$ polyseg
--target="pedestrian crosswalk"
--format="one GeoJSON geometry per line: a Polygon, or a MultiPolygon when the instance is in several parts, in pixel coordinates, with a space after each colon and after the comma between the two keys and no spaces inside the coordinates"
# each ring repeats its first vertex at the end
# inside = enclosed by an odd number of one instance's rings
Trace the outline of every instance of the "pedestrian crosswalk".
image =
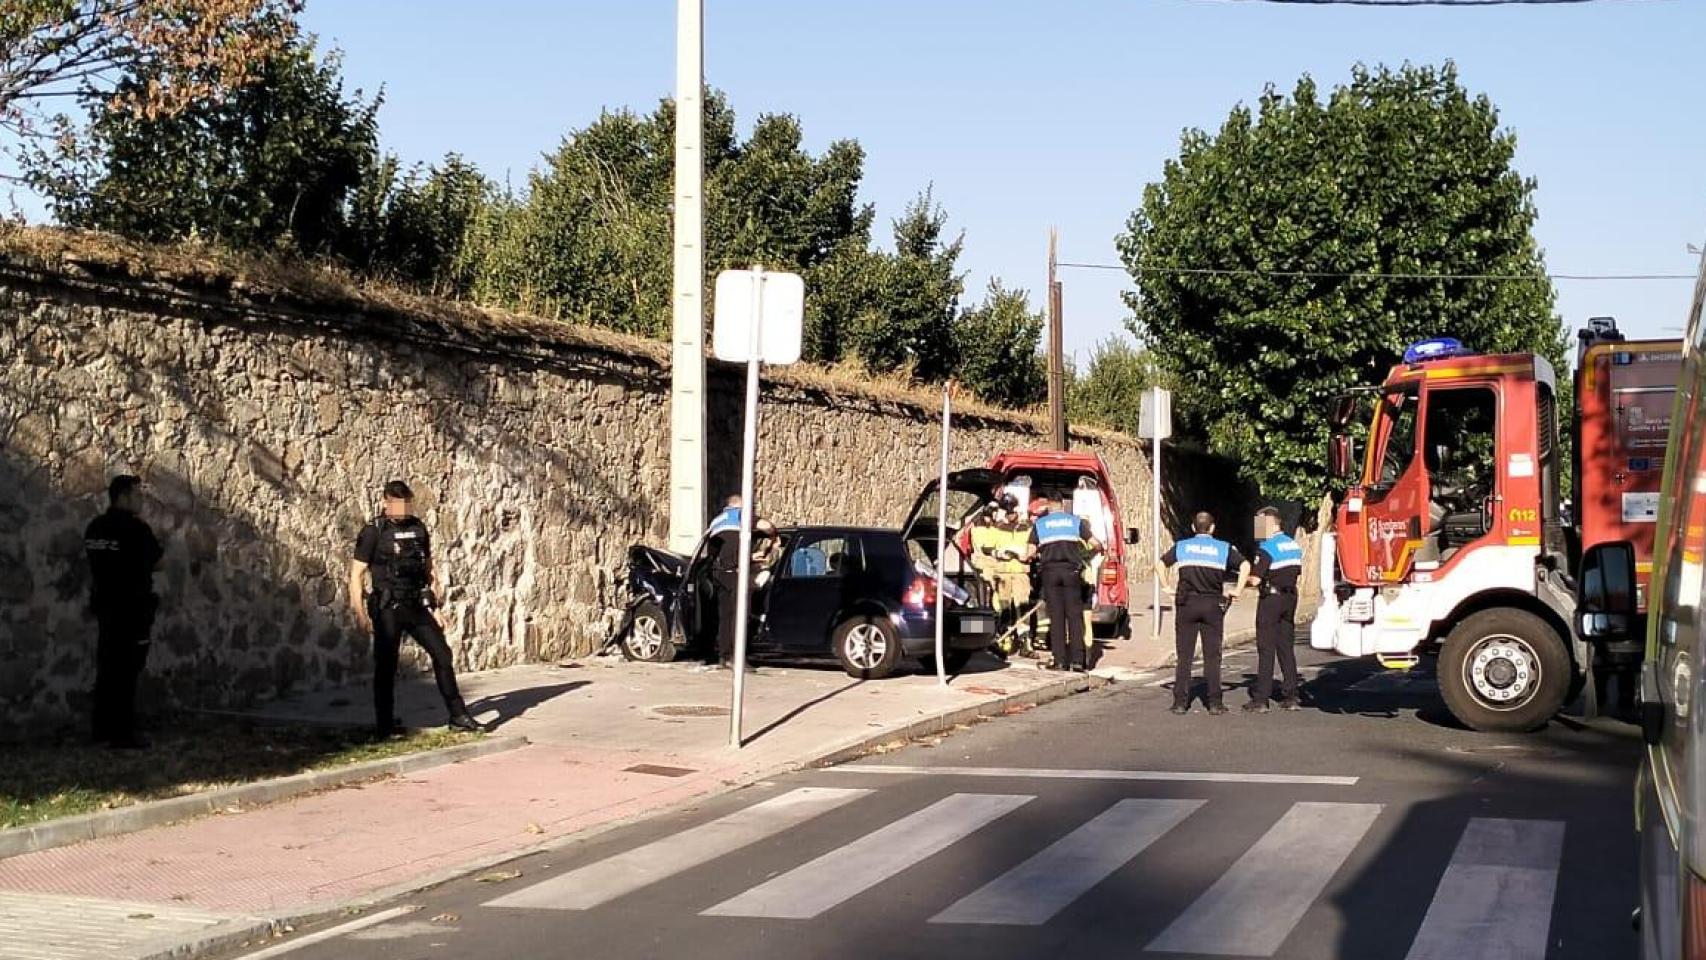
{"type": "MultiPolygon", "coordinates": [[[[932,927],[1043,927],[1116,878],[1143,877],[1147,852],[1176,832],[1200,837],[1231,829],[1251,837],[1249,804],[1236,807],[1237,823],[1216,819],[1221,798],[1122,798],[1044,837],[1034,836],[1039,817],[1013,816],[1039,798],[1029,793],[961,792],[935,798],[818,853],[834,831],[817,829],[805,855],[788,864],[786,839],[810,823],[837,820],[869,824],[855,812],[881,790],[806,786],[498,897],[485,905],[499,909],[589,911],[763,843],[766,867],[783,851],[781,869],[754,874],[732,869],[700,883],[689,908],[710,924],[728,918],[797,923],[855,907],[853,902],[954,849],[973,867],[957,871],[958,890],[937,888],[923,918],[932,927]],[[1017,864],[987,854],[1013,835],[1008,826],[1025,831],[1023,844],[1039,848],[1017,864]]],[[[1318,903],[1353,883],[1346,868],[1388,811],[1382,803],[1308,800],[1276,803],[1263,832],[1210,882],[1195,881],[1176,916],[1160,918],[1130,950],[1157,955],[1216,957],[1275,957],[1318,903]]],[[[1407,919],[1415,933],[1406,960],[1544,960],[1565,831],[1562,821],[1487,818],[1467,818],[1424,916],[1407,919]]]]}

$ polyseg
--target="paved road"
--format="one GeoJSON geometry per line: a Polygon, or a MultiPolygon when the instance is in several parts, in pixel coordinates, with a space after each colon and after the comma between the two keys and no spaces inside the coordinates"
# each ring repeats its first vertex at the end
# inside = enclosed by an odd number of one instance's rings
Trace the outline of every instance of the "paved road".
{"type": "Polygon", "coordinates": [[[1612,960],[1633,955],[1630,779],[1639,751],[1634,731],[1613,722],[1561,721],[1530,738],[1476,735],[1451,727],[1434,700],[1431,680],[1305,655],[1314,707],[1294,714],[1171,717],[1161,682],[1121,685],[844,767],[795,775],[512,864],[516,878],[463,881],[279,943],[292,960],[360,960],[692,957],[696,960],[924,958],[1275,957],[1291,960],[1612,960]]]}

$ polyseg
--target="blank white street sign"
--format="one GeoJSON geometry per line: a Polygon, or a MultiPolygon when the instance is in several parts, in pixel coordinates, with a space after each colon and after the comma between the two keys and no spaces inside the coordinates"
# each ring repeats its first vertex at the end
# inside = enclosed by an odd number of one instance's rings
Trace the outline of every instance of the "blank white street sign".
{"type": "Polygon", "coordinates": [[[715,285],[713,352],[718,359],[730,362],[747,362],[752,350],[752,323],[758,322],[758,359],[767,364],[782,365],[797,362],[801,357],[803,322],[804,285],[801,276],[792,273],[748,270],[727,270],[718,275],[715,285]]]}
{"type": "Polygon", "coordinates": [[[1140,394],[1140,403],[1138,435],[1141,439],[1168,439],[1171,435],[1171,392],[1158,388],[1152,388],[1140,394]]]}

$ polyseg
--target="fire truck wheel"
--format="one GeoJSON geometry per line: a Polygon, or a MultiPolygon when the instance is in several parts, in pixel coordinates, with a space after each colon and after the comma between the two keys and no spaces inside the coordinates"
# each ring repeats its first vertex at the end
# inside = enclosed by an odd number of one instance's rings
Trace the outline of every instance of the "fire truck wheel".
{"type": "Polygon", "coordinates": [[[1496,608],[1470,615],[1448,636],[1439,659],[1438,676],[1444,700],[1454,716],[1473,730],[1491,732],[1528,732],[1544,726],[1564,705],[1574,672],[1568,653],[1551,625],[1536,615],[1518,609],[1496,608]]]}

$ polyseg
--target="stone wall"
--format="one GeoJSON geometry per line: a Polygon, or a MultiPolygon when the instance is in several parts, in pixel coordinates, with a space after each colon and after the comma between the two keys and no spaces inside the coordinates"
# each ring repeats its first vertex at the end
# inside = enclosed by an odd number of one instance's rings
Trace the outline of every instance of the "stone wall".
{"type": "MultiPolygon", "coordinates": [[[[584,654],[608,632],[620,601],[614,584],[629,543],[662,543],[667,527],[668,377],[659,346],[580,334],[472,328],[447,319],[255,291],[233,276],[193,283],[0,258],[0,734],[81,713],[92,674],[93,625],[85,612],[87,574],[80,543],[82,527],[104,507],[104,482],[114,472],[140,473],[150,489],[149,519],[168,548],[157,582],[163,600],[144,703],[213,708],[355,679],[368,669],[368,644],[347,615],[344,579],[351,544],[386,478],[405,476],[415,488],[451,585],[444,620],[460,669],[477,669],[584,654]]],[[[782,522],[897,523],[938,462],[938,418],[926,401],[790,372],[766,385],[760,499],[764,513],[782,522]]],[[[733,371],[715,369],[709,429],[712,493],[737,487],[741,392],[733,371]]],[[[954,464],[977,465],[996,449],[1040,445],[1038,423],[986,413],[957,421],[954,464]]],[[[1100,452],[1115,473],[1128,524],[1147,526],[1150,480],[1142,447],[1116,438],[1082,435],[1078,445],[1100,452]]]]}

